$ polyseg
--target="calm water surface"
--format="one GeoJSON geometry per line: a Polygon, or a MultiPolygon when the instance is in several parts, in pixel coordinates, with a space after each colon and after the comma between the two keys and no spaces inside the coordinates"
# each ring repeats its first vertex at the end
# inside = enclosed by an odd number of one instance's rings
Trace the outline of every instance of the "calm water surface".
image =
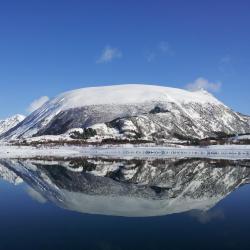
{"type": "Polygon", "coordinates": [[[6,250],[11,249],[106,249],[154,249],[158,250],[179,249],[250,249],[250,172],[250,161],[236,161],[191,159],[147,160],[89,159],[65,160],[7,160],[0,160],[0,249],[6,250]]]}

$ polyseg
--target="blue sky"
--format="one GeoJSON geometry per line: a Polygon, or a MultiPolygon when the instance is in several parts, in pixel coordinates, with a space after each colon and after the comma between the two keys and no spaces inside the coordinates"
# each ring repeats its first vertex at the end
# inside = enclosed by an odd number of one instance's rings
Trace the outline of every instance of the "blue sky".
{"type": "Polygon", "coordinates": [[[31,110],[30,103],[44,95],[51,98],[59,93],[69,90],[86,86],[91,86],[126,83],[149,83],[184,88],[188,85],[194,87],[202,85],[212,91],[220,99],[235,110],[250,114],[249,96],[250,90],[250,2],[246,0],[195,1],[165,0],[123,1],[89,0],[44,0],[20,1],[9,0],[1,1],[0,12],[0,89],[1,93],[0,104],[0,119],[15,113],[26,113],[31,110]]]}

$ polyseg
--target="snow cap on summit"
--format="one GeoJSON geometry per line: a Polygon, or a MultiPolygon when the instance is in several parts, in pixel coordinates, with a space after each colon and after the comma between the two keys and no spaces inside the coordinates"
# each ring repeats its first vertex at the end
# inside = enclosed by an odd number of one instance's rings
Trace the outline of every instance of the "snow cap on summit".
{"type": "Polygon", "coordinates": [[[151,85],[137,84],[128,84],[124,85],[117,85],[98,87],[92,87],[79,89],[67,92],[60,95],[51,101],[51,105],[53,103],[61,104],[59,105],[64,109],[74,108],[79,107],[93,105],[116,104],[131,104],[142,103],[152,101],[169,101],[181,103],[197,102],[198,103],[205,103],[222,104],[214,96],[210,94],[206,91],[198,91],[194,92],[181,89],[173,88],[162,86],[151,85]]]}

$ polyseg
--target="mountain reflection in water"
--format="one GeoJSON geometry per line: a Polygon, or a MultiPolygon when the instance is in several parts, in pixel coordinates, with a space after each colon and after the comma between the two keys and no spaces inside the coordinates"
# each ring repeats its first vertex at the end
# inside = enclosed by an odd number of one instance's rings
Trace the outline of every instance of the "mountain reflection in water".
{"type": "MultiPolygon", "coordinates": [[[[131,217],[140,217],[157,216],[196,210],[203,212],[207,211],[233,191],[243,184],[249,183],[250,169],[250,161],[237,161],[202,159],[189,159],[139,160],[99,159],[84,159],[64,160],[0,160],[0,175],[11,183],[19,184],[22,180],[31,187],[30,191],[30,195],[36,196],[39,201],[43,201],[47,200],[62,208],[83,213],[131,217]]],[[[199,216],[195,212],[193,216],[199,216]]]]}

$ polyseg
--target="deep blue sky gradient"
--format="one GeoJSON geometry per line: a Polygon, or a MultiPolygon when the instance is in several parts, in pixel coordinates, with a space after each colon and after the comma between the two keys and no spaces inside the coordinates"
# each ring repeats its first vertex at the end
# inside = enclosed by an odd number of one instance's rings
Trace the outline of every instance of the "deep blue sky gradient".
{"type": "Polygon", "coordinates": [[[0,112],[0,119],[15,113],[25,113],[28,106],[33,100],[45,95],[51,97],[67,90],[88,86],[127,83],[151,83],[183,88],[187,84],[202,76],[212,82],[221,81],[222,85],[221,92],[214,94],[232,108],[242,112],[250,114],[249,100],[250,84],[250,1],[246,0],[195,1],[175,0],[146,0],[142,1],[104,0],[66,0],[9,0],[0,2],[0,112]],[[106,45],[119,49],[122,53],[122,57],[107,63],[96,63],[106,45]],[[169,51],[165,54],[158,48],[161,41],[169,44],[169,51]],[[148,62],[148,57],[154,53],[153,61],[148,62]]]}

